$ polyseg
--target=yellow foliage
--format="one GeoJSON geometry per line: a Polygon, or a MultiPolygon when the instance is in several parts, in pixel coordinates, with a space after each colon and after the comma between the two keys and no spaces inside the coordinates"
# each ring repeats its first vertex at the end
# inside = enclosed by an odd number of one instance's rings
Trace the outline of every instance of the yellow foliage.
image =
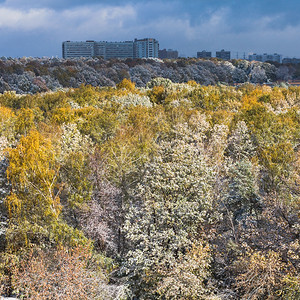
{"type": "Polygon", "coordinates": [[[250,109],[254,106],[258,104],[257,100],[257,96],[251,95],[252,96],[245,95],[242,100],[242,109],[244,110],[248,110],[250,109]]]}
{"type": "Polygon", "coordinates": [[[245,299],[273,299],[276,295],[281,293],[284,285],[283,283],[286,278],[286,274],[288,274],[288,267],[282,260],[279,253],[274,251],[270,251],[266,253],[258,251],[257,252],[249,253],[247,257],[243,258],[240,266],[243,272],[237,278],[237,282],[236,286],[243,291],[245,299]]]}
{"type": "Polygon", "coordinates": [[[69,107],[65,107],[61,108],[58,108],[54,110],[51,117],[53,123],[60,124],[60,125],[65,123],[66,124],[71,123],[69,122],[74,121],[75,115],[75,113],[73,109],[69,107]]]}
{"type": "Polygon", "coordinates": [[[9,166],[7,170],[7,174],[12,186],[12,192],[6,199],[6,205],[10,214],[11,224],[17,224],[21,225],[25,222],[36,224],[39,226],[48,225],[58,220],[61,210],[60,199],[56,190],[55,192],[57,175],[59,168],[56,162],[53,150],[50,141],[41,136],[36,130],[32,130],[26,137],[22,137],[18,146],[14,149],[8,149],[9,166]]]}
{"type": "Polygon", "coordinates": [[[193,87],[194,87],[198,86],[197,82],[193,80],[191,80],[187,82],[187,84],[193,87]]]}
{"type": "Polygon", "coordinates": [[[124,78],[121,82],[117,84],[117,88],[120,89],[124,89],[126,90],[134,93],[136,91],[135,87],[135,83],[128,79],[124,78]]]}
{"type": "Polygon", "coordinates": [[[23,109],[20,109],[17,115],[17,118],[15,126],[16,126],[16,130],[19,134],[26,135],[28,131],[29,131],[35,126],[34,121],[34,114],[33,110],[29,109],[21,108],[23,109]]]}
{"type": "Polygon", "coordinates": [[[160,104],[163,103],[164,100],[166,96],[166,92],[164,87],[162,86],[154,86],[152,90],[148,92],[148,95],[151,101],[154,103],[160,104]]]}
{"type": "Polygon", "coordinates": [[[11,139],[14,137],[15,133],[14,134],[16,117],[14,113],[10,108],[0,106],[0,135],[4,135],[5,136],[9,139],[11,139]]]}

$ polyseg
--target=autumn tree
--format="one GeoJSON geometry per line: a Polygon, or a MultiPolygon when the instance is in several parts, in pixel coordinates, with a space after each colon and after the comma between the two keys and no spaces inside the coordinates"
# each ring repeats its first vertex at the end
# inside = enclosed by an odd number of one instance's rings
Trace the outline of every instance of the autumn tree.
{"type": "Polygon", "coordinates": [[[59,195],[61,189],[57,184],[57,180],[59,169],[51,143],[35,130],[29,133],[28,136],[21,138],[20,142],[16,148],[8,150],[9,168],[8,166],[7,174],[12,186],[11,192],[6,200],[10,221],[7,234],[8,246],[14,250],[33,244],[41,245],[45,243],[58,243],[75,244],[84,242],[85,240],[81,233],[69,227],[60,219],[61,207],[59,195]]]}
{"type": "Polygon", "coordinates": [[[23,257],[19,267],[14,270],[13,283],[14,290],[20,297],[28,299],[39,299],[44,300],[49,299],[80,300],[84,299],[88,300],[93,299],[112,299],[113,297],[108,288],[106,276],[97,266],[97,262],[93,256],[89,248],[80,247],[72,249],[62,248],[57,249],[45,250],[31,250],[27,255],[23,257]]]}

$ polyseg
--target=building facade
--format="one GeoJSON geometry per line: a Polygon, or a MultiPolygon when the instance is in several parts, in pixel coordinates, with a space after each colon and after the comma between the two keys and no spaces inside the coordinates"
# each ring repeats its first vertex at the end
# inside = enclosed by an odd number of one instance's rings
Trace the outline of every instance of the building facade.
{"type": "Polygon", "coordinates": [[[99,41],[95,42],[94,43],[94,50],[95,48],[94,52],[95,56],[105,58],[106,54],[106,46],[107,42],[103,41],[97,42],[99,41]]]}
{"type": "Polygon", "coordinates": [[[87,57],[91,57],[95,56],[95,48],[94,46],[95,42],[93,41],[79,42],[66,41],[62,43],[62,57],[65,58],[72,58],[87,57]]]}
{"type": "Polygon", "coordinates": [[[105,52],[104,59],[109,59],[116,58],[120,59],[133,58],[133,49],[134,45],[132,41],[127,41],[123,42],[106,42],[105,48],[105,52]]]}
{"type": "Polygon", "coordinates": [[[157,40],[152,38],[147,38],[143,39],[135,39],[134,42],[134,58],[158,58],[159,44],[157,40]]]}
{"type": "Polygon", "coordinates": [[[283,64],[299,64],[300,62],[300,58],[284,58],[282,61],[283,64]]]}
{"type": "Polygon", "coordinates": [[[200,52],[197,52],[197,58],[211,58],[212,56],[212,52],[204,50],[200,52]]]}
{"type": "Polygon", "coordinates": [[[157,40],[149,38],[139,40],[135,39],[134,41],[115,42],[99,41],[94,41],[78,42],[66,41],[62,43],[62,57],[66,59],[69,58],[92,57],[97,56],[102,57],[105,59],[109,59],[116,58],[120,59],[133,58],[158,58],[159,44],[157,40]]]}
{"type": "Polygon", "coordinates": [[[178,52],[177,50],[167,49],[169,50],[165,49],[163,49],[158,51],[158,57],[161,59],[177,59],[178,57],[178,52]]]}
{"type": "Polygon", "coordinates": [[[216,51],[216,57],[220,59],[226,60],[230,60],[231,58],[231,53],[230,51],[226,51],[223,49],[220,51],[216,51]]]}
{"type": "Polygon", "coordinates": [[[266,53],[262,54],[258,54],[254,53],[249,55],[249,61],[257,61],[264,62],[269,61],[281,63],[282,57],[281,55],[276,53],[272,54],[268,54],[266,53]]]}

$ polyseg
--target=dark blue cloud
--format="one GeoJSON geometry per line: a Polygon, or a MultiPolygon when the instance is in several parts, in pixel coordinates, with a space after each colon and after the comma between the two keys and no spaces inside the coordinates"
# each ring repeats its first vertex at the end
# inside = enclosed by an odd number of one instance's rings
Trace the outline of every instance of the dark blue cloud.
{"type": "Polygon", "coordinates": [[[273,52],[281,52],[288,55],[298,55],[298,49],[300,45],[300,1],[296,0],[208,0],[167,0],[163,1],[155,0],[151,1],[147,0],[90,0],[0,0],[0,37],[2,41],[0,48],[0,55],[9,53],[13,56],[34,55],[60,55],[60,47],[61,41],[66,39],[81,40],[89,39],[108,40],[122,40],[150,36],[158,38],[162,47],[175,48],[191,56],[196,54],[197,50],[207,49],[214,50],[226,48],[238,51],[273,52]]]}

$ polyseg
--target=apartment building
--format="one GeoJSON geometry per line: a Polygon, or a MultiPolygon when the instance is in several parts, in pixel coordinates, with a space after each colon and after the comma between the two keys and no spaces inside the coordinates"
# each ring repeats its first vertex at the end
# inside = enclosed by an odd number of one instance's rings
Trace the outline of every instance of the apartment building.
{"type": "Polygon", "coordinates": [[[210,58],[212,57],[212,52],[204,50],[200,52],[197,52],[197,58],[207,58],[205,59],[210,58]]]}
{"type": "Polygon", "coordinates": [[[78,42],[66,41],[62,43],[62,58],[69,58],[90,57],[99,56],[105,59],[120,58],[118,59],[135,58],[158,58],[159,45],[158,40],[150,38],[140,39],[141,40],[136,39],[133,41],[111,42],[103,41],[94,41],[78,42]]]}
{"type": "Polygon", "coordinates": [[[106,42],[105,48],[105,52],[104,59],[110,59],[115,58],[124,59],[129,58],[133,58],[133,54],[134,44],[132,41],[125,41],[123,42],[106,42]]]}
{"type": "Polygon", "coordinates": [[[224,60],[230,60],[231,58],[231,53],[230,51],[226,51],[223,49],[220,51],[216,51],[216,57],[224,60]]]}
{"type": "Polygon", "coordinates": [[[165,49],[163,49],[158,51],[158,57],[161,59],[177,59],[178,57],[178,52],[177,50],[167,49],[169,50],[165,49]]]}
{"type": "Polygon", "coordinates": [[[87,57],[91,57],[95,56],[95,48],[94,46],[95,42],[93,41],[79,42],[66,41],[62,43],[62,54],[63,58],[72,58],[87,57]]]}
{"type": "Polygon", "coordinates": [[[258,61],[262,62],[271,61],[281,63],[282,57],[282,55],[276,53],[272,54],[268,54],[266,53],[262,54],[258,54],[254,53],[249,55],[249,61],[258,61]]]}

